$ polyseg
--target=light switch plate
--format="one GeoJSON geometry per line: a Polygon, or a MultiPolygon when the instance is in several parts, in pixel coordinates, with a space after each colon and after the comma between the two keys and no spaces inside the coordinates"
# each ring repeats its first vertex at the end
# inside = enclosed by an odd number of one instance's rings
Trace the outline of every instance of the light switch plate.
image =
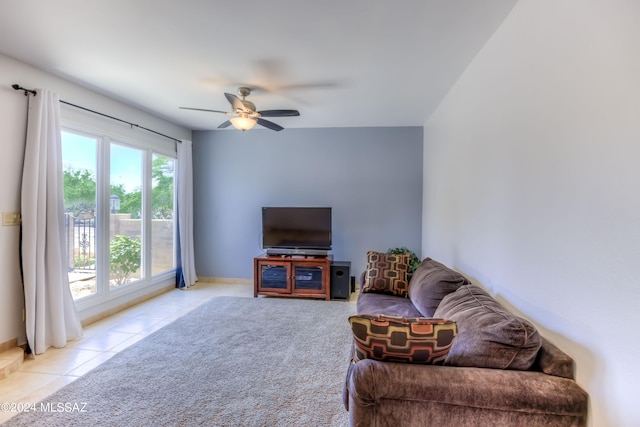
{"type": "Polygon", "coordinates": [[[3,212],[2,215],[2,225],[5,226],[19,226],[21,223],[21,212],[3,212]]]}

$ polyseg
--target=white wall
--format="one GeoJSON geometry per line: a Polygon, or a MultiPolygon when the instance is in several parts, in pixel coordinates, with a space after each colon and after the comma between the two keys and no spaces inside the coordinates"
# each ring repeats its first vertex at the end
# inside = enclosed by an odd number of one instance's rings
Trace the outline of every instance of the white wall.
{"type": "MultiPolygon", "coordinates": [[[[20,192],[26,123],[26,115],[27,99],[23,94],[12,89],[11,85],[16,83],[28,88],[46,88],[56,91],[63,100],[130,121],[176,138],[190,138],[190,131],[182,128],[106,97],[2,55],[0,55],[0,146],[2,150],[0,161],[0,211],[20,211],[20,192]]],[[[19,265],[19,227],[0,227],[0,271],[2,275],[0,282],[0,343],[16,338],[21,343],[25,342],[24,327],[22,320],[22,311],[24,303],[19,265]]]]}
{"type": "Polygon", "coordinates": [[[640,406],[636,395],[640,378],[640,342],[636,328],[640,323],[640,17],[640,1],[521,0],[464,73],[426,125],[424,146],[423,255],[432,256],[461,270],[521,314],[537,323],[542,333],[576,359],[577,381],[590,394],[590,426],[640,426],[640,406]]]}

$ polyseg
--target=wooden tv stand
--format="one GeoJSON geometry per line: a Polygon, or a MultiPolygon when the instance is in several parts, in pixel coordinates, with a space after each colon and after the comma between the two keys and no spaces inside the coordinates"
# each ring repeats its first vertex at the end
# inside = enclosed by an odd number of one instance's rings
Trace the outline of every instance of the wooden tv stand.
{"type": "Polygon", "coordinates": [[[263,256],[254,258],[254,298],[259,295],[289,297],[303,297],[330,300],[330,276],[331,256],[308,256],[284,255],[282,256],[263,256]]]}

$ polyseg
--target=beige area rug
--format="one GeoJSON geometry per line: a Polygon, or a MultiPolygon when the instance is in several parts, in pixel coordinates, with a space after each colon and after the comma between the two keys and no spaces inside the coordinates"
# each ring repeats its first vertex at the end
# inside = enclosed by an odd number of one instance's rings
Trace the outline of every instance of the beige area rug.
{"type": "Polygon", "coordinates": [[[130,347],[43,401],[61,411],[22,413],[6,422],[7,426],[242,426],[348,426],[348,415],[342,404],[342,390],[349,358],[351,334],[347,317],[355,311],[355,303],[277,298],[217,297],[130,347]]]}

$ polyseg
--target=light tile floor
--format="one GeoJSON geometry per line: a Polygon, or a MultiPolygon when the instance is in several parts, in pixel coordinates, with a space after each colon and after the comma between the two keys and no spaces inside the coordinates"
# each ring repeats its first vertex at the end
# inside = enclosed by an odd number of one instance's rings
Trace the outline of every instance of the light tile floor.
{"type": "MultiPolygon", "coordinates": [[[[26,357],[23,366],[16,372],[0,381],[0,403],[19,404],[38,402],[146,336],[182,316],[214,296],[230,296],[253,297],[253,284],[236,284],[200,282],[187,290],[173,290],[99,321],[84,328],[84,335],[81,339],[69,342],[64,349],[49,348],[44,354],[34,357],[26,357]]],[[[0,424],[17,414],[0,410],[0,424]]]]}

